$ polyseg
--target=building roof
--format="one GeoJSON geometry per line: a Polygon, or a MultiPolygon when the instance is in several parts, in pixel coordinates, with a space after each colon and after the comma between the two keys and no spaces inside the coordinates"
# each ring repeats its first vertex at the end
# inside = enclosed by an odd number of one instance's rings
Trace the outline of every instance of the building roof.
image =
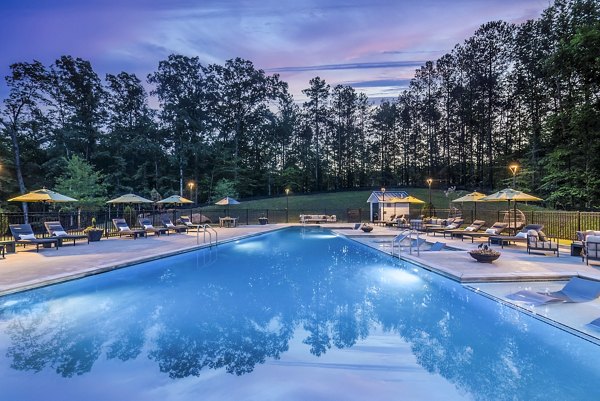
{"type": "Polygon", "coordinates": [[[373,191],[369,197],[366,203],[377,203],[385,201],[386,203],[405,202],[402,198],[406,198],[409,196],[407,192],[403,191],[386,191],[385,194],[381,191],[373,191]]]}

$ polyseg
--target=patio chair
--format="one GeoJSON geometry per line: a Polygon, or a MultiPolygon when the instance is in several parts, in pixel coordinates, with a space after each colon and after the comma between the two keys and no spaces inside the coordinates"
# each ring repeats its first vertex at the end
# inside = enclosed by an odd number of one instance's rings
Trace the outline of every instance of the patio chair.
{"type": "Polygon", "coordinates": [[[508,228],[509,224],[502,222],[495,222],[492,226],[488,228],[484,231],[470,232],[463,232],[460,234],[461,240],[464,240],[464,237],[470,237],[473,244],[475,238],[488,238],[492,236],[496,236],[502,233],[508,228]]]}
{"type": "Polygon", "coordinates": [[[171,231],[176,233],[187,232],[188,228],[186,225],[177,225],[173,224],[170,218],[166,217],[161,217],[161,222],[165,228],[171,231]]]}
{"type": "Polygon", "coordinates": [[[88,235],[82,234],[68,234],[59,221],[48,221],[44,222],[44,226],[51,237],[58,239],[58,246],[63,246],[63,242],[72,240],[74,246],[77,239],[85,239],[89,245],[89,239],[88,235]]]}
{"type": "Polygon", "coordinates": [[[192,222],[189,216],[185,216],[181,215],[179,219],[179,222],[186,226],[189,229],[187,230],[194,229],[198,230],[201,225],[192,223],[192,222]]]}
{"type": "Polygon", "coordinates": [[[125,219],[121,218],[112,219],[113,224],[117,230],[120,238],[124,235],[133,237],[135,240],[139,236],[146,236],[146,231],[138,229],[130,229],[125,219]]]}
{"type": "Polygon", "coordinates": [[[455,236],[460,236],[460,234],[467,232],[478,232],[485,225],[485,221],[483,220],[475,220],[468,226],[462,229],[457,229],[443,230],[442,232],[445,239],[446,235],[446,234],[450,234],[451,237],[457,235],[455,236]]]}
{"type": "Polygon", "coordinates": [[[545,251],[543,252],[552,251],[559,258],[559,247],[558,238],[552,237],[545,235],[541,230],[534,234],[530,231],[527,236],[527,251],[530,255],[532,250],[545,251]]]}
{"type": "Polygon", "coordinates": [[[36,252],[39,252],[39,246],[41,245],[44,247],[51,247],[53,243],[58,251],[58,239],[52,238],[37,238],[33,232],[32,228],[30,224],[12,224],[8,226],[17,244],[21,244],[25,247],[29,244],[36,245],[36,252]]]}
{"type": "Polygon", "coordinates": [[[385,226],[386,225],[389,223],[391,224],[393,223],[396,216],[397,215],[393,214],[386,220],[385,219],[379,220],[374,220],[373,223],[374,224],[385,226]]]}
{"type": "Polygon", "coordinates": [[[596,235],[586,235],[583,244],[583,252],[587,266],[590,260],[600,260],[600,236],[596,235]]]}
{"type": "Polygon", "coordinates": [[[539,232],[543,229],[544,225],[542,224],[529,224],[524,227],[520,232],[513,236],[494,235],[488,238],[488,244],[490,245],[495,242],[499,243],[503,249],[505,244],[515,243],[520,242],[527,243],[529,235],[534,235],[539,235],[539,232]]]}
{"type": "Polygon", "coordinates": [[[517,301],[526,303],[537,306],[553,303],[575,303],[592,301],[600,296],[600,282],[578,277],[574,277],[559,291],[545,293],[526,290],[519,291],[515,293],[507,295],[506,298],[517,301]]]}
{"type": "Polygon", "coordinates": [[[170,231],[166,228],[158,227],[154,227],[151,220],[148,218],[139,218],[138,220],[140,224],[146,232],[147,233],[153,233],[158,236],[159,236],[165,232],[168,236],[170,231]]]}

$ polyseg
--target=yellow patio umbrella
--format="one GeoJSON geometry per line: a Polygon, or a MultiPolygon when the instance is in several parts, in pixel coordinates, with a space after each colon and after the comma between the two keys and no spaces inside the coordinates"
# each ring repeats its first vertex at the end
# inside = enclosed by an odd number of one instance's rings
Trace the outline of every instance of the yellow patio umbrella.
{"type": "Polygon", "coordinates": [[[54,203],[71,202],[75,202],[78,200],[73,198],[69,197],[48,189],[43,188],[10,199],[7,201],[16,202],[37,202],[54,203]]]}
{"type": "Polygon", "coordinates": [[[513,227],[516,228],[516,203],[519,201],[525,202],[528,201],[542,201],[543,199],[537,197],[511,188],[507,188],[492,194],[484,197],[480,199],[480,201],[487,202],[497,202],[508,201],[508,209],[510,212],[510,202],[513,201],[514,205],[514,209],[515,223],[513,227]]]}
{"type": "Polygon", "coordinates": [[[482,198],[484,198],[486,195],[482,193],[477,192],[473,192],[453,200],[452,199],[451,203],[459,203],[470,202],[474,203],[474,219],[476,219],[477,206],[477,202],[480,202],[482,198]]]}
{"type": "MultiPolygon", "coordinates": [[[[42,188],[7,200],[13,202],[41,203],[45,204],[48,203],[58,203],[77,202],[78,200],[61,194],[46,188],[42,188]]],[[[45,218],[45,205],[42,211],[42,222],[45,218]]]]}
{"type": "Polygon", "coordinates": [[[419,199],[415,197],[411,196],[409,196],[402,198],[398,198],[398,203],[421,204],[425,204],[426,202],[419,199]]]}

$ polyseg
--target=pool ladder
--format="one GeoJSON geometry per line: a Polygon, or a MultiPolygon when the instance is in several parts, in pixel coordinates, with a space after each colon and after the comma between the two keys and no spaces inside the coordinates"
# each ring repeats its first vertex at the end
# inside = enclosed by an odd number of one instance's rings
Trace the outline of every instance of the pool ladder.
{"type": "Polygon", "coordinates": [[[400,256],[400,252],[401,248],[400,244],[403,240],[408,239],[409,241],[409,254],[413,254],[413,243],[416,250],[417,256],[420,256],[420,251],[421,239],[419,238],[420,232],[415,230],[404,230],[397,235],[397,236],[392,239],[391,248],[391,255],[394,256],[394,250],[397,243],[398,245],[398,251],[397,255],[400,256]]]}
{"type": "Polygon", "coordinates": [[[203,243],[206,243],[206,235],[208,232],[209,236],[209,246],[213,247],[212,246],[212,233],[216,234],[215,235],[215,240],[214,245],[217,246],[218,242],[218,234],[216,230],[211,226],[209,224],[205,224],[200,226],[199,225],[197,232],[197,245],[199,245],[200,244],[199,239],[200,230],[202,227],[203,235],[203,243]]]}

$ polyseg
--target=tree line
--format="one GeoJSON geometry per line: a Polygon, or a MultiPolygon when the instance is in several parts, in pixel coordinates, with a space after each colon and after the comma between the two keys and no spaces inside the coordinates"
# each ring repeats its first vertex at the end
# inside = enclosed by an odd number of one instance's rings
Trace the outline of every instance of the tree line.
{"type": "Polygon", "coordinates": [[[201,65],[199,58],[172,54],[143,80],[131,73],[107,74],[102,80],[89,61],[66,55],[47,66],[37,61],[14,63],[5,81],[9,91],[0,111],[0,193],[3,197],[43,186],[92,191],[90,198],[133,192],[161,197],[176,193],[192,196],[186,183],[193,182],[202,203],[225,190],[231,196],[281,195],[287,187],[296,193],[375,186],[424,186],[426,178],[433,178],[435,186],[487,191],[510,185],[512,177],[507,165],[518,162],[517,189],[532,191],[559,208],[592,208],[600,199],[600,1],[596,0],[557,0],[537,18],[518,25],[496,20],[483,25],[470,37],[437,60],[424,63],[398,97],[375,104],[350,86],[332,86],[319,77],[312,78],[303,92],[307,100],[297,103],[278,74],[270,75],[239,57],[220,64],[201,65]],[[78,186],[76,177],[89,170],[98,173],[92,181],[78,186]]]}

